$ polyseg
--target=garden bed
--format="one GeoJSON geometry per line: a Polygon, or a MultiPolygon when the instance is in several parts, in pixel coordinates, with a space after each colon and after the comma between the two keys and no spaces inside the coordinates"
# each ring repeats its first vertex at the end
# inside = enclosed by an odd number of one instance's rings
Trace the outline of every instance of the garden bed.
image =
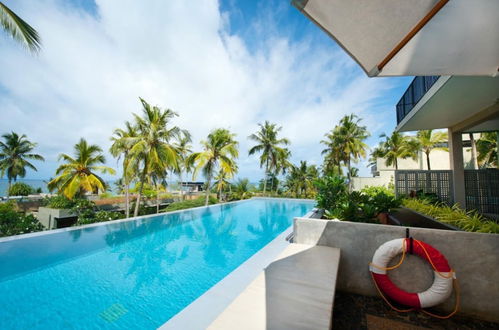
{"type": "Polygon", "coordinates": [[[412,227],[429,228],[433,229],[456,230],[461,230],[454,226],[440,222],[432,218],[405,207],[401,207],[393,210],[389,215],[389,224],[396,225],[412,227]]]}

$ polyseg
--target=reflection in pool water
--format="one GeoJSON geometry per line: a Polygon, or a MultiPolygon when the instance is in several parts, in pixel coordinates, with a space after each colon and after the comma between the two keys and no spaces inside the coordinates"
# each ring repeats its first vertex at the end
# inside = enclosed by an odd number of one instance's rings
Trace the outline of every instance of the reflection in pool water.
{"type": "Polygon", "coordinates": [[[313,202],[272,199],[254,199],[246,201],[132,220],[8,241],[0,243],[0,317],[3,329],[16,328],[138,328],[145,329],[158,327],[219,281],[291,225],[293,217],[303,215],[313,208],[313,202]]]}

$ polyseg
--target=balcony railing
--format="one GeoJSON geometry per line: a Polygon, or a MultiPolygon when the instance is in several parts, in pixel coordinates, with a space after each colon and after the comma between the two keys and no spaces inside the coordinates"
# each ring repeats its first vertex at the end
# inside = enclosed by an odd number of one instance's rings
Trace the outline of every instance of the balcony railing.
{"type": "Polygon", "coordinates": [[[396,105],[397,119],[397,124],[399,124],[405,117],[415,106],[439,78],[441,76],[417,76],[413,80],[400,100],[396,105]]]}

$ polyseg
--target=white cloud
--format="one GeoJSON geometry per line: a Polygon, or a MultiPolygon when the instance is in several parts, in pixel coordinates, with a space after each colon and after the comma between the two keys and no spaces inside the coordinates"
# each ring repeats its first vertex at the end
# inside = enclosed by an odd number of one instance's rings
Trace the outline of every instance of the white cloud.
{"type": "MultiPolygon", "coordinates": [[[[46,156],[47,161],[33,177],[46,178],[53,175],[58,153],[71,152],[73,145],[81,136],[107,150],[112,130],[131,118],[131,112],[140,112],[139,95],[154,104],[173,109],[181,114],[175,123],[192,131],[195,141],[203,139],[212,128],[226,127],[236,132],[241,143],[240,175],[257,179],[260,174],[257,157],[246,158],[248,142],[246,138],[264,120],[274,121],[283,126],[283,134],[291,139],[294,161],[305,159],[312,163],[320,163],[320,139],[343,115],[354,112],[365,118],[364,123],[371,129],[380,131],[387,113],[382,111],[383,103],[378,97],[390,87],[388,80],[368,79],[338,47],[317,45],[310,39],[295,41],[291,36],[283,36],[271,22],[272,17],[268,16],[252,23],[259,48],[250,50],[242,36],[230,33],[230,13],[221,13],[216,0],[173,1],[97,0],[99,15],[95,17],[55,0],[37,1],[24,0],[10,5],[38,29],[43,38],[43,50],[38,56],[32,56],[5,37],[0,52],[1,75],[0,80],[0,133],[12,130],[29,135],[30,139],[39,143],[39,152],[46,156]]],[[[108,163],[114,167],[115,163],[109,156],[108,163]]]]}

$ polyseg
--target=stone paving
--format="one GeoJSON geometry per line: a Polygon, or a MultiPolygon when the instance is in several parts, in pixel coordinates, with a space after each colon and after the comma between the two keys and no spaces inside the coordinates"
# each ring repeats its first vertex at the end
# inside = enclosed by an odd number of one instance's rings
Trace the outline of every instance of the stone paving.
{"type": "Polygon", "coordinates": [[[337,330],[348,329],[364,329],[368,330],[389,329],[411,330],[422,329],[499,329],[499,323],[488,322],[459,316],[454,316],[450,319],[442,320],[434,318],[426,314],[419,312],[399,313],[393,310],[380,298],[349,294],[336,291],[333,313],[333,329],[337,330]]]}

